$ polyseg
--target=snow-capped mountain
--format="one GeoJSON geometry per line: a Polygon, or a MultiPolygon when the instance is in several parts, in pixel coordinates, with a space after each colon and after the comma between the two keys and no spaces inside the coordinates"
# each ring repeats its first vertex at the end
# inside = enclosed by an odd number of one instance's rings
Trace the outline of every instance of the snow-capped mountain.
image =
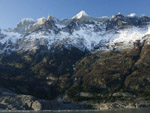
{"type": "Polygon", "coordinates": [[[0,32],[0,49],[1,47],[0,53],[15,51],[31,51],[35,49],[37,49],[41,46],[44,46],[50,49],[55,46],[62,45],[67,48],[74,47],[78,48],[83,51],[87,50],[90,51],[97,49],[111,49],[116,48],[120,49],[129,48],[133,47],[134,42],[138,40],[142,41],[144,36],[148,34],[150,34],[150,18],[145,16],[139,17],[138,17],[133,13],[127,16],[125,16],[119,13],[117,15],[110,17],[94,18],[88,15],[85,11],[81,11],[70,19],[59,20],[51,16],[48,16],[48,18],[43,18],[45,17],[40,18],[35,21],[33,19],[27,18],[23,19],[18,23],[16,27],[8,30],[9,29],[2,29],[0,32]],[[119,46],[116,46],[116,43],[119,43],[119,46]]]}
{"type": "Polygon", "coordinates": [[[84,11],[83,10],[79,12],[76,16],[72,17],[72,19],[80,19],[86,17],[88,17],[88,14],[84,11]]]}
{"type": "Polygon", "coordinates": [[[43,17],[36,20],[29,18],[22,19],[16,26],[15,28],[7,29],[1,29],[0,32],[0,89],[0,105],[7,109],[14,110],[19,109],[29,109],[36,104],[38,109],[40,105],[42,110],[59,109],[71,109],[71,105],[75,109],[79,109],[80,107],[76,106],[76,103],[80,105],[83,111],[83,107],[87,104],[88,108],[96,104],[92,109],[98,108],[98,110],[101,110],[99,103],[114,102],[114,106],[110,108],[116,108],[116,103],[122,101],[121,110],[123,105],[126,108],[131,106],[125,103],[131,102],[131,105],[138,107],[143,106],[150,106],[150,55],[150,18],[145,16],[138,17],[133,13],[129,15],[125,16],[120,13],[111,17],[107,17],[95,18],[88,15],[85,11],[81,11],[76,15],[71,18],[60,20],[49,15],[48,18],[43,17]],[[5,88],[15,93],[11,94],[5,92],[5,88]],[[39,100],[40,98],[39,104],[32,96],[39,100]],[[141,105],[135,103],[140,101],[141,105]],[[64,108],[64,104],[69,107],[64,108]],[[147,99],[149,104],[145,103],[147,99]],[[52,100],[52,104],[48,103],[52,100]],[[20,94],[24,94],[21,97],[20,94]],[[46,105],[48,108],[45,109],[46,105]]]}

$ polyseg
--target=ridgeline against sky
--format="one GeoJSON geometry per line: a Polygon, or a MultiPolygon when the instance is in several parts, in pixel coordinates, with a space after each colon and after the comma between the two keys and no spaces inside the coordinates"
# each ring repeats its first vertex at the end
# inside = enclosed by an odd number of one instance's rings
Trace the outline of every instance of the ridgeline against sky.
{"type": "Polygon", "coordinates": [[[81,10],[85,10],[89,15],[93,17],[110,16],[117,14],[118,12],[122,12],[120,13],[127,15],[131,13],[135,13],[139,16],[141,16],[143,14],[150,16],[149,12],[150,10],[150,6],[149,8],[150,1],[148,0],[101,0],[0,0],[0,27],[3,28],[13,27],[23,18],[32,18],[36,20],[38,18],[43,17],[47,17],[49,14],[55,17],[60,19],[65,18],[70,18],[81,10]]]}

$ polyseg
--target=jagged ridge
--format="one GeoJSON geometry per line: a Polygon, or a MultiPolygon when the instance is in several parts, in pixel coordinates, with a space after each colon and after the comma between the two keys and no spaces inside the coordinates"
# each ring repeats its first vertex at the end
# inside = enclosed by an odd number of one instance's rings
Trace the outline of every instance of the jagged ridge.
{"type": "Polygon", "coordinates": [[[94,18],[89,16],[83,11],[80,12],[80,13],[73,17],[73,19],[65,19],[61,21],[53,17],[49,16],[48,18],[43,18],[37,19],[36,23],[33,19],[25,19],[21,20],[15,28],[10,30],[1,30],[1,36],[0,43],[1,49],[0,53],[15,51],[31,51],[39,48],[39,46],[43,46],[43,45],[49,49],[60,44],[63,44],[67,49],[71,46],[77,47],[78,48],[83,51],[87,50],[92,51],[96,49],[101,49],[99,50],[107,49],[111,49],[115,48],[120,49],[125,48],[129,48],[133,47],[133,43],[137,40],[142,40],[142,39],[145,35],[149,34],[149,26],[150,18],[145,16],[139,17],[136,16],[132,14],[128,16],[125,16],[119,13],[119,14],[110,18],[94,18]],[[114,45],[119,42],[120,47],[114,45]],[[79,16],[82,18],[74,18],[77,17],[79,16]]]}

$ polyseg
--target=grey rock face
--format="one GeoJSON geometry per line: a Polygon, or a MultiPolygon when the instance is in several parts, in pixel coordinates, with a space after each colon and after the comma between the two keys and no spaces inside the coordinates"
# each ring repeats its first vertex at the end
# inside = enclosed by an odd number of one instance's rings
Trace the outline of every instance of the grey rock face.
{"type": "Polygon", "coordinates": [[[29,95],[25,95],[17,94],[11,91],[4,88],[0,88],[0,106],[1,110],[33,110],[38,111],[36,110],[41,110],[41,105],[39,101],[37,101],[37,99],[29,95]]]}
{"type": "Polygon", "coordinates": [[[17,94],[9,90],[4,88],[0,88],[0,110],[32,110],[36,111],[43,110],[57,110],[74,109],[90,109],[91,107],[89,105],[73,103],[64,103],[60,101],[54,100],[49,100],[51,101],[39,99],[32,96],[28,95],[17,94]]]}
{"type": "Polygon", "coordinates": [[[38,111],[42,109],[40,102],[36,101],[35,100],[32,104],[32,109],[36,111],[38,111]]]}
{"type": "Polygon", "coordinates": [[[130,102],[123,102],[117,101],[119,102],[106,103],[102,103],[95,105],[96,109],[101,110],[106,110],[121,109],[133,109],[138,108],[149,107],[150,106],[149,101],[141,101],[129,103],[130,102]]]}
{"type": "Polygon", "coordinates": [[[93,94],[86,92],[80,92],[80,94],[78,94],[82,97],[93,97],[93,94]]]}

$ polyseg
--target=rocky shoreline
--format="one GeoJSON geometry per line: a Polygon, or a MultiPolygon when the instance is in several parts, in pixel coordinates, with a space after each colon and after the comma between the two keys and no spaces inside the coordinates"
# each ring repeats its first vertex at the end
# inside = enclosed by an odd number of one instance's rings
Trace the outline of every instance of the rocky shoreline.
{"type": "Polygon", "coordinates": [[[130,109],[145,108],[149,108],[150,106],[150,101],[148,101],[142,100],[144,101],[132,102],[134,103],[128,102],[120,102],[122,101],[118,102],[120,101],[116,102],[108,103],[104,103],[96,104],[96,106],[95,106],[97,110],[109,110],[124,109],[130,109]]]}
{"type": "Polygon", "coordinates": [[[131,102],[119,101],[115,102],[101,103],[94,103],[83,101],[85,102],[71,103],[65,103],[58,99],[47,101],[49,100],[44,100],[36,98],[32,96],[28,95],[17,94],[9,90],[4,88],[0,88],[0,109],[1,111],[6,110],[6,111],[11,110],[15,111],[22,110],[31,110],[35,111],[44,110],[106,110],[123,109],[130,109],[141,108],[145,108],[150,107],[150,100],[142,100],[136,101],[132,103],[131,102]]]}

